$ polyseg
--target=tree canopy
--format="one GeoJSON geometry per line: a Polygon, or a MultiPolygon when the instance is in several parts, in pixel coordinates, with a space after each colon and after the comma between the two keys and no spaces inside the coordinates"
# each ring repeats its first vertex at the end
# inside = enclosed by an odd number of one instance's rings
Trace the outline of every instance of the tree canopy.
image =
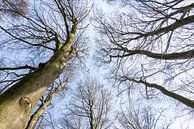
{"type": "Polygon", "coordinates": [[[102,129],[106,128],[115,129],[156,129],[161,128],[166,129],[177,128],[192,129],[192,125],[190,121],[194,121],[191,116],[194,106],[193,96],[194,90],[193,64],[194,54],[193,36],[194,10],[194,5],[193,1],[181,0],[103,0],[96,1],[86,0],[0,0],[0,48],[0,129],[45,129],[49,128],[80,129],[88,128],[93,129],[102,129]],[[55,99],[60,96],[60,100],[55,99]],[[58,113],[54,113],[57,109],[58,113]]]}

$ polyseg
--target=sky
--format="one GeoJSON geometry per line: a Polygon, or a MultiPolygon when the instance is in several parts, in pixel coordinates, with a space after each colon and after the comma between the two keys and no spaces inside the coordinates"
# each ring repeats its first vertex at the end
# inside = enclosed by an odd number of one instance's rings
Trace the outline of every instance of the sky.
{"type": "MultiPolygon", "coordinates": [[[[85,64],[89,72],[89,76],[91,76],[98,79],[110,89],[114,92],[111,93],[115,94],[116,93],[114,100],[111,102],[113,102],[115,106],[115,110],[120,110],[120,103],[124,103],[127,105],[131,103],[128,100],[127,93],[120,94],[118,98],[117,95],[117,88],[112,88],[110,81],[106,80],[106,77],[109,71],[109,69],[102,67],[99,68],[96,64],[96,62],[94,59],[95,52],[96,48],[96,44],[94,39],[98,36],[97,31],[95,31],[95,27],[91,25],[90,25],[88,29],[89,37],[91,41],[90,44],[92,44],[90,48],[90,53],[89,58],[86,59],[85,64]]],[[[180,118],[173,123],[170,127],[173,129],[180,129],[188,127],[187,129],[193,129],[194,127],[194,119],[191,113],[189,117],[187,116],[188,112],[187,110],[183,110],[182,107],[177,106],[173,104],[170,104],[171,109],[170,109],[162,115],[167,116],[167,118],[163,117],[168,121],[173,119],[173,116],[179,116],[180,118]],[[180,112],[180,114],[176,114],[178,113],[173,109],[178,109],[176,110],[180,112]],[[181,115],[185,115],[187,117],[181,117],[181,115]]],[[[121,8],[118,2],[113,3],[111,6],[104,1],[102,0],[96,0],[92,1],[94,4],[94,9],[92,10],[99,9],[103,10],[103,12],[107,14],[112,13],[115,11],[123,11],[126,9],[121,8]]],[[[157,109],[159,110],[163,108],[169,108],[169,102],[169,98],[163,95],[159,96],[164,98],[159,100],[160,101],[162,101],[160,103],[156,104],[158,101],[158,99],[153,99],[153,101],[152,102],[144,100],[144,102],[136,102],[138,103],[133,102],[133,104],[137,106],[140,104],[142,107],[152,105],[153,103],[155,104],[157,109]]],[[[64,102],[62,100],[59,104],[58,102],[61,98],[59,96],[54,99],[54,104],[56,101],[57,103],[54,108],[49,111],[53,112],[54,118],[58,118],[59,117],[57,113],[60,110],[64,108],[64,103],[67,103],[66,99],[68,98],[65,98],[64,102]]],[[[80,81],[79,80],[88,78],[87,73],[80,70],[78,75],[77,78],[79,75],[79,79],[70,84],[72,88],[72,85],[76,87],[76,83],[80,81]]],[[[138,96],[135,92],[134,95],[132,93],[131,98],[134,98],[138,96]]],[[[163,83],[163,79],[160,79],[161,83],[163,83]]],[[[93,24],[91,20],[91,24],[93,24]]],[[[170,100],[173,101],[171,98],[170,100]]],[[[124,106],[123,109],[125,110],[124,106]]]]}
{"type": "MultiPolygon", "coordinates": [[[[111,92],[114,97],[113,96],[112,102],[114,106],[114,110],[112,113],[117,110],[120,110],[120,104],[126,104],[126,106],[130,105],[132,102],[134,106],[138,106],[141,105],[142,107],[147,106],[151,106],[149,105],[155,104],[158,109],[164,108],[168,108],[169,104],[169,98],[163,95],[159,96],[163,98],[161,99],[154,99],[151,102],[147,100],[141,101],[143,100],[134,99],[133,102],[129,101],[127,92],[124,92],[118,96],[117,95],[118,88],[112,87],[112,83],[110,80],[106,80],[110,73],[109,68],[105,67],[98,67],[97,63],[94,57],[96,54],[96,43],[95,39],[100,37],[93,25],[95,24],[91,18],[89,22],[89,26],[86,31],[86,34],[89,35],[89,38],[91,42],[89,42],[90,49],[88,53],[89,53],[89,55],[84,62],[86,66],[86,68],[82,68],[82,67],[75,72],[76,75],[73,78],[73,82],[70,82],[69,85],[73,91],[74,89],[75,91],[78,82],[81,80],[87,79],[89,77],[95,78],[105,85],[111,92]],[[157,102],[160,101],[159,103],[157,102]]],[[[193,129],[194,127],[194,116],[186,110],[183,110],[182,107],[174,104],[172,99],[170,99],[170,107],[173,108],[169,110],[163,114],[169,118],[166,119],[170,120],[174,115],[178,115],[177,116],[189,113],[190,114],[189,118],[188,115],[185,117],[180,117],[180,119],[176,120],[171,127],[173,129],[181,129],[181,125],[186,126],[188,125],[188,129],[193,129]],[[179,115],[176,111],[176,108],[180,113],[179,115]]],[[[69,100],[71,102],[70,93],[63,93],[66,94],[63,99],[59,94],[55,96],[52,102],[54,106],[50,106],[46,111],[51,113],[54,120],[59,118],[60,116],[61,118],[61,112],[65,107],[66,103],[67,105],[69,100]]],[[[114,15],[114,11],[118,12],[121,11],[125,11],[126,8],[121,8],[121,7],[118,2],[113,2],[112,5],[107,4],[104,0],[91,0],[91,2],[95,4],[94,5],[93,9],[91,12],[91,17],[93,17],[93,11],[99,10],[99,9],[103,11],[105,14],[109,14],[113,13],[114,15]]],[[[136,98],[140,95],[134,92],[130,95],[131,99],[136,98]]],[[[163,80],[159,78],[160,83],[163,83],[163,80]]],[[[123,109],[125,110],[125,108],[123,105],[123,109]]],[[[45,129],[50,129],[49,127],[45,129]]],[[[143,88],[142,91],[143,93],[143,88]]]]}

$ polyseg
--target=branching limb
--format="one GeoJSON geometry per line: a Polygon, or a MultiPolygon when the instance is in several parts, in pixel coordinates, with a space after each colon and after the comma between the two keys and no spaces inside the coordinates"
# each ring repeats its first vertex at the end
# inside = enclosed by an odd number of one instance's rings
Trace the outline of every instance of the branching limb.
{"type": "Polygon", "coordinates": [[[176,52],[178,53],[174,52],[176,53],[164,54],[156,53],[144,50],[130,50],[126,48],[121,49],[117,48],[113,49],[114,50],[118,50],[123,51],[127,54],[119,55],[115,55],[115,56],[113,55],[110,57],[117,58],[127,57],[138,54],[143,55],[145,55],[151,58],[157,59],[168,60],[184,59],[186,59],[193,58],[194,56],[194,50],[190,50],[183,52],[176,52]]]}
{"type": "Polygon", "coordinates": [[[0,70],[18,70],[25,69],[36,70],[37,68],[27,65],[23,66],[15,67],[1,67],[0,70]]]}
{"type": "Polygon", "coordinates": [[[167,96],[168,96],[188,106],[192,108],[194,108],[194,100],[192,100],[183,96],[168,90],[162,86],[154,83],[149,83],[145,81],[141,80],[137,80],[132,78],[124,77],[126,80],[132,81],[139,84],[142,84],[150,88],[152,88],[156,89],[160,91],[167,96]]]}

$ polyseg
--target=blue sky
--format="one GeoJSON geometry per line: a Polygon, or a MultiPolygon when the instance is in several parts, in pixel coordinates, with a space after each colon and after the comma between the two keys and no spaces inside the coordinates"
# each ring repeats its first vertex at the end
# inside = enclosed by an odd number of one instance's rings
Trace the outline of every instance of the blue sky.
{"type": "MultiPolygon", "coordinates": [[[[107,89],[109,89],[114,97],[112,100],[113,105],[114,109],[113,114],[114,116],[114,111],[119,110],[120,108],[120,103],[124,104],[123,105],[123,109],[125,110],[125,106],[129,106],[131,102],[134,106],[138,107],[139,105],[142,107],[153,105],[159,110],[163,108],[170,108],[168,107],[172,108],[170,109],[163,114],[167,116],[167,120],[171,119],[175,116],[186,115],[184,116],[186,117],[181,117],[175,121],[171,127],[172,128],[181,129],[181,125],[186,126],[188,125],[188,129],[193,129],[194,125],[194,119],[192,115],[192,112],[188,112],[191,110],[184,110],[182,106],[180,106],[173,100],[163,95],[158,92],[160,99],[153,99],[152,101],[146,100],[142,100],[142,98],[138,98],[139,95],[144,92],[144,88],[141,88],[137,86],[136,88],[140,88],[140,92],[136,92],[134,89],[130,96],[131,97],[131,101],[128,100],[128,96],[127,92],[124,92],[118,96],[118,87],[112,87],[113,82],[112,84],[111,80],[106,80],[107,77],[110,77],[111,72],[110,74],[111,65],[108,67],[98,67],[96,60],[94,60],[95,55],[97,54],[96,51],[96,47],[97,45],[95,39],[100,37],[96,29],[96,28],[92,25],[96,23],[91,20],[90,22],[89,20],[89,25],[86,31],[86,35],[89,35],[90,42],[89,43],[90,49],[88,53],[89,53],[89,55],[84,62],[88,71],[88,74],[83,67],[76,69],[78,71],[75,71],[75,76],[73,77],[73,81],[69,83],[69,87],[70,86],[72,90],[75,90],[78,82],[81,80],[85,80],[89,77],[95,78],[105,85],[107,89]]],[[[109,15],[113,15],[119,12],[119,11],[123,12],[128,9],[127,7],[123,8],[120,6],[118,2],[113,2],[112,5],[107,4],[104,0],[90,0],[94,5],[93,9],[91,12],[90,16],[93,17],[93,11],[95,12],[97,10],[102,10],[105,14],[109,15]]],[[[59,118],[61,114],[62,113],[59,112],[65,108],[65,104],[68,104],[68,101],[71,101],[70,94],[70,92],[67,93],[64,94],[67,94],[63,100],[60,95],[58,95],[53,99],[54,108],[49,107],[47,111],[49,111],[52,115],[54,120],[55,119],[59,118]]],[[[151,80],[163,84],[164,82],[163,77],[159,76],[151,80]]],[[[14,54],[9,56],[18,59],[19,57],[23,57],[21,59],[25,57],[25,52],[21,53],[16,55],[18,56],[13,56],[17,54],[15,53],[11,53],[14,54]]],[[[122,85],[120,91],[126,88],[125,85],[122,85]]],[[[141,58],[140,62],[144,62],[143,58],[141,58]]],[[[1,51],[2,58],[4,54],[2,52],[4,51],[1,51]]],[[[179,80],[174,82],[179,83],[179,80]]],[[[166,117],[163,117],[163,121],[164,119],[166,117]]],[[[125,84],[128,85],[130,84],[125,84]]]]}
{"type": "MultiPolygon", "coordinates": [[[[163,98],[161,99],[153,99],[153,101],[144,100],[144,102],[139,101],[139,102],[134,99],[133,103],[137,106],[139,105],[144,106],[149,106],[154,104],[157,109],[159,110],[163,108],[169,108],[169,106],[172,108],[165,112],[164,115],[168,117],[166,118],[164,117],[167,121],[173,119],[173,116],[186,115],[185,117],[181,117],[173,123],[170,127],[172,128],[181,129],[181,125],[186,127],[188,126],[188,129],[192,129],[193,126],[194,128],[194,119],[192,116],[190,117],[187,116],[188,111],[186,110],[182,110],[182,107],[176,106],[174,100],[170,99],[162,94],[159,96],[163,98]],[[177,114],[176,110],[181,113],[177,114]],[[161,101],[158,103],[156,102],[161,101]]],[[[90,54],[89,58],[87,58],[86,62],[86,66],[89,70],[90,75],[88,76],[93,76],[91,77],[96,78],[101,81],[117,94],[117,88],[110,88],[111,87],[111,83],[105,79],[109,71],[109,69],[101,67],[99,68],[96,64],[96,62],[93,57],[94,57],[96,48],[95,37],[99,36],[96,32],[95,28],[91,24],[88,29],[88,34],[89,32],[91,42],[90,43],[91,47],[90,50],[90,54]]],[[[121,8],[117,2],[110,6],[102,0],[94,1],[94,10],[97,9],[102,9],[105,14],[109,14],[114,13],[114,11],[118,12],[119,11],[123,11],[128,8],[121,8]]],[[[115,104],[115,109],[120,109],[119,105],[121,104],[119,103],[126,103],[126,107],[128,104],[128,98],[127,93],[122,93],[119,97],[115,96],[113,103],[115,104]]],[[[84,75],[88,73],[80,71],[78,75],[79,79],[69,84],[75,85],[76,87],[76,83],[81,79],[87,79],[88,75],[84,75]]],[[[64,107],[58,103],[55,108],[54,114],[64,107]]],[[[139,95],[134,92],[134,95],[132,92],[131,98],[135,98],[139,95]]],[[[163,82],[162,77],[157,77],[160,78],[158,82],[160,81],[161,85],[163,82]]],[[[65,104],[62,102],[61,102],[61,103],[65,104]]],[[[58,117],[58,115],[55,116],[58,117]]]]}

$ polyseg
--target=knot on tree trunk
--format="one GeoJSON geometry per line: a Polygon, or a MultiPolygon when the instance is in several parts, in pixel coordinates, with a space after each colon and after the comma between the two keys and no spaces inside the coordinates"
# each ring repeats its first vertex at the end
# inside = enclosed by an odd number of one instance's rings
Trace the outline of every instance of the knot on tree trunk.
{"type": "Polygon", "coordinates": [[[21,97],[19,101],[20,101],[20,105],[22,110],[25,112],[27,112],[31,111],[32,105],[30,99],[29,99],[26,97],[21,97]]]}

